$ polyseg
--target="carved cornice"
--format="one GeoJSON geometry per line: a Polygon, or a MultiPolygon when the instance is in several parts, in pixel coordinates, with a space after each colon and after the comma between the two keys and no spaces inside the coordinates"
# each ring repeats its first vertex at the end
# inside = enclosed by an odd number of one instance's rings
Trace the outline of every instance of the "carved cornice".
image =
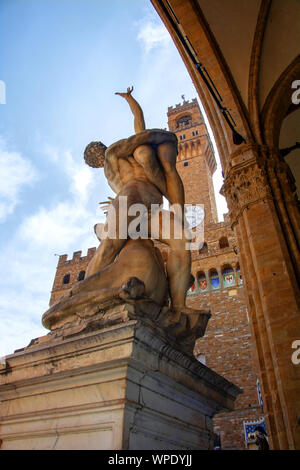
{"type": "Polygon", "coordinates": [[[232,227],[237,223],[238,219],[245,209],[258,202],[263,200],[272,198],[272,193],[269,185],[265,163],[267,161],[265,157],[266,153],[263,148],[252,143],[245,145],[240,149],[230,156],[230,163],[225,180],[220,192],[226,197],[232,227]]]}
{"type": "Polygon", "coordinates": [[[281,156],[279,150],[251,142],[242,146],[230,156],[229,163],[226,169],[225,180],[220,192],[226,197],[232,227],[234,226],[244,209],[262,200],[269,199],[273,199],[278,203],[291,203],[295,206],[298,205],[295,182],[294,178],[288,165],[281,156]]]}

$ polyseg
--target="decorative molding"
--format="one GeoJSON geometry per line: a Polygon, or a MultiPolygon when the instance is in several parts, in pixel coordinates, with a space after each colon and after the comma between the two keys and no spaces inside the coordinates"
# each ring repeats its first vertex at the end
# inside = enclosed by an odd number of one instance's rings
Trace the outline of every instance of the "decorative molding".
{"type": "Polygon", "coordinates": [[[262,0],[259,12],[252,46],[250,68],[249,66],[248,105],[249,115],[255,136],[258,142],[262,143],[259,110],[259,100],[258,96],[259,90],[259,83],[260,61],[264,35],[269,15],[270,7],[273,0],[262,0]]]}
{"type": "Polygon", "coordinates": [[[242,157],[231,170],[226,178],[220,193],[226,197],[232,227],[237,223],[238,219],[246,208],[260,201],[267,199],[272,199],[271,191],[267,179],[267,175],[265,169],[261,167],[252,152],[249,150],[244,154],[239,156],[242,157]]]}

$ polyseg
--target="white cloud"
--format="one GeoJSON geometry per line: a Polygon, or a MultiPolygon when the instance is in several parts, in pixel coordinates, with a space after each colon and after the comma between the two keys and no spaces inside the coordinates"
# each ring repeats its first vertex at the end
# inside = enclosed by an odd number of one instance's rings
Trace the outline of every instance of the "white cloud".
{"type": "Polygon", "coordinates": [[[144,19],[138,23],[138,39],[144,47],[146,53],[150,52],[153,48],[158,47],[165,47],[169,45],[171,41],[170,36],[164,25],[153,19],[144,19]]]}
{"type": "Polygon", "coordinates": [[[70,150],[68,150],[61,152],[56,148],[48,144],[41,145],[42,151],[49,159],[51,163],[57,165],[60,171],[64,172],[70,183],[69,189],[77,198],[86,199],[94,184],[95,177],[95,172],[84,163],[83,159],[79,162],[75,160],[70,150]]]}
{"type": "Polygon", "coordinates": [[[36,213],[26,218],[19,229],[19,235],[27,244],[38,247],[42,247],[50,249],[52,248],[58,251],[65,250],[73,244],[75,240],[93,230],[93,220],[96,224],[96,215],[89,212],[82,203],[75,201],[60,203],[49,209],[43,207],[36,213]]]}
{"type": "Polygon", "coordinates": [[[20,201],[21,191],[25,185],[31,184],[37,180],[37,173],[30,162],[20,155],[22,154],[15,152],[10,152],[6,150],[5,141],[0,137],[0,221],[5,219],[10,214],[12,214],[16,206],[20,201]]]}
{"type": "Polygon", "coordinates": [[[90,191],[91,191],[94,184],[94,179],[95,171],[93,172],[82,160],[80,163],[76,163],[70,151],[66,151],[63,158],[64,164],[64,170],[70,181],[70,190],[74,195],[77,199],[86,200],[90,191]]]}
{"type": "Polygon", "coordinates": [[[104,200],[103,192],[107,192],[106,185],[101,177],[104,173],[90,170],[84,163],[76,161],[71,152],[48,147],[49,163],[57,166],[57,170],[62,172],[66,181],[64,201],[57,203],[55,193],[52,201],[42,205],[36,210],[23,218],[3,250],[0,250],[0,265],[5,267],[5,276],[0,285],[0,316],[1,320],[0,335],[0,355],[11,354],[15,349],[25,347],[32,338],[48,333],[41,325],[41,317],[47,309],[58,259],[54,254],[70,254],[74,251],[82,250],[83,257],[89,247],[98,246],[98,241],[93,231],[94,224],[101,221],[104,216],[99,209],[97,198],[104,200]],[[95,192],[95,186],[98,179],[101,183],[95,192]]]}

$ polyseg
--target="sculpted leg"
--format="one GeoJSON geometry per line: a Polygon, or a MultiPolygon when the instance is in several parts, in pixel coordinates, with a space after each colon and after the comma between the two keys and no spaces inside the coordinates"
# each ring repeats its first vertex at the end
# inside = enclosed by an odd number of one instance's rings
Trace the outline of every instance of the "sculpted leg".
{"type": "Polygon", "coordinates": [[[167,142],[158,146],[157,151],[158,158],[163,168],[166,180],[167,190],[168,199],[171,204],[179,204],[183,210],[184,202],[184,189],[183,184],[179,175],[176,168],[177,149],[175,143],[167,142]]]}
{"type": "Polygon", "coordinates": [[[86,273],[86,278],[100,271],[106,267],[114,261],[115,257],[125,244],[126,240],[121,240],[117,239],[113,240],[108,238],[103,240],[97,250],[94,256],[90,262],[87,268],[86,273]]]}
{"type": "Polygon", "coordinates": [[[186,240],[183,228],[180,220],[171,212],[165,211],[161,211],[159,223],[160,223],[160,232],[159,237],[160,241],[167,244],[171,248],[166,265],[169,282],[169,287],[172,305],[173,310],[177,310],[182,309],[185,305],[186,292],[190,286],[191,258],[190,251],[185,249],[186,240]],[[170,217],[170,233],[168,237],[162,227],[163,219],[169,217],[170,217]],[[174,238],[174,233],[182,235],[180,239],[174,238]]]}
{"type": "Polygon", "coordinates": [[[120,238],[120,226],[128,227],[129,220],[127,211],[120,210],[119,203],[119,197],[117,197],[112,204],[112,210],[108,212],[107,222],[106,223],[104,229],[107,233],[109,227],[115,227],[115,232],[110,234],[107,238],[103,239],[94,256],[88,266],[86,273],[86,277],[90,276],[102,270],[112,263],[119,252],[125,244],[128,238],[120,238]]]}
{"type": "MultiPolygon", "coordinates": [[[[172,213],[170,213],[171,224],[170,237],[160,236],[160,241],[167,244],[171,250],[170,250],[166,266],[167,270],[172,309],[175,315],[174,320],[179,320],[182,314],[188,315],[190,319],[190,327],[194,328],[197,324],[199,320],[199,315],[209,319],[210,313],[206,310],[196,310],[185,306],[186,294],[191,284],[191,252],[185,248],[188,241],[185,236],[180,217],[179,219],[172,213]],[[181,229],[182,233],[182,238],[178,239],[174,237],[174,233],[179,234],[181,229]]],[[[160,221],[162,221],[164,217],[160,217],[160,221]]],[[[162,230],[160,230],[160,235],[162,235],[162,230]]]]}

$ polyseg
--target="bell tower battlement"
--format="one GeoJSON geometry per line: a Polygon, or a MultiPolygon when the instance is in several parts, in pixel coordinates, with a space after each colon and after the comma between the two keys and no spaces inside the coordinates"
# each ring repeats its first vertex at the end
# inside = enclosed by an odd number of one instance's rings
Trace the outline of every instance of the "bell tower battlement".
{"type": "Polygon", "coordinates": [[[86,270],[89,263],[95,253],[96,249],[95,247],[88,249],[86,256],[82,256],[82,252],[78,251],[74,252],[72,258],[68,261],[68,255],[64,254],[59,256],[56,273],[51,293],[51,296],[49,304],[50,306],[74,284],[79,281],[84,279],[86,270]]]}
{"type": "Polygon", "coordinates": [[[177,135],[178,143],[177,169],[183,182],[185,189],[185,195],[186,203],[195,204],[204,204],[205,212],[205,224],[217,223],[217,211],[212,177],[217,167],[212,144],[197,99],[195,98],[190,101],[183,99],[183,103],[168,107],[168,124],[169,130],[177,135]]]}

